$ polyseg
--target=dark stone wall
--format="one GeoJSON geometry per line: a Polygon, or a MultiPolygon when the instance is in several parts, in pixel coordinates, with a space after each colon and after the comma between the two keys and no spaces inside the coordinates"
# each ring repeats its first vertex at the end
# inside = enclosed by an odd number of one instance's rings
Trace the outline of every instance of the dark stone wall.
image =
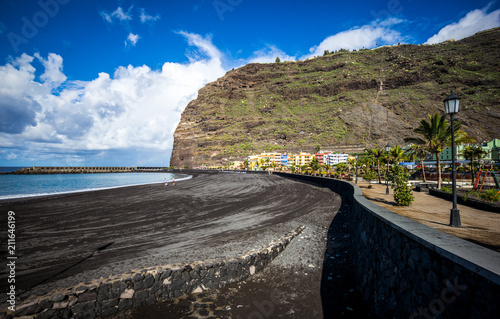
{"type": "Polygon", "coordinates": [[[353,256],[356,267],[357,285],[373,315],[380,318],[492,318],[500,314],[500,254],[496,252],[441,232],[384,209],[364,198],[359,188],[351,183],[333,179],[281,173],[281,176],[329,188],[340,195],[348,205],[350,218],[349,227],[351,242],[357,254],[353,256]]]}
{"type": "Polygon", "coordinates": [[[139,270],[106,278],[97,279],[89,283],[82,283],[74,287],[56,289],[42,296],[33,295],[15,305],[15,311],[8,310],[9,304],[3,305],[0,311],[0,318],[35,318],[39,319],[52,318],[85,318],[89,319],[108,316],[133,307],[148,305],[163,300],[174,298],[191,293],[200,293],[206,290],[220,288],[226,285],[243,279],[260,271],[282,252],[294,237],[302,232],[302,226],[278,239],[262,249],[249,251],[239,256],[181,264],[158,266],[139,270]]]}

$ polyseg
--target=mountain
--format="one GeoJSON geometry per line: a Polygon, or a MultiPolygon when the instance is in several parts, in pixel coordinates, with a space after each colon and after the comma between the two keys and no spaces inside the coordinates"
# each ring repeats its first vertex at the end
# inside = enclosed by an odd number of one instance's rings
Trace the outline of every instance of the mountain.
{"type": "Polygon", "coordinates": [[[177,167],[194,167],[202,164],[217,165],[224,161],[244,160],[248,155],[265,151],[293,152],[304,151],[312,152],[318,146],[324,150],[351,152],[360,151],[365,148],[382,147],[388,143],[392,145],[405,145],[404,138],[412,135],[420,120],[431,114],[444,112],[443,101],[452,91],[461,97],[461,111],[455,118],[463,122],[462,129],[480,142],[500,137],[500,27],[482,32],[460,41],[449,41],[435,45],[399,45],[350,52],[342,50],[303,61],[259,64],[249,64],[232,71],[201,89],[197,98],[189,103],[182,114],[180,122],[174,134],[174,142],[170,165],[177,167]]]}

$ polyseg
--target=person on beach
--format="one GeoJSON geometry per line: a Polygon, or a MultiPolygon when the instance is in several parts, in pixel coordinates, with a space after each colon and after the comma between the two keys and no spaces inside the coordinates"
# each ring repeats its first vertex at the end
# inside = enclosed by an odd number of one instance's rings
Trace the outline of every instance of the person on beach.
{"type": "Polygon", "coordinates": [[[172,186],[176,185],[175,184],[175,180],[173,177],[171,181],[172,182],[172,186]]]}

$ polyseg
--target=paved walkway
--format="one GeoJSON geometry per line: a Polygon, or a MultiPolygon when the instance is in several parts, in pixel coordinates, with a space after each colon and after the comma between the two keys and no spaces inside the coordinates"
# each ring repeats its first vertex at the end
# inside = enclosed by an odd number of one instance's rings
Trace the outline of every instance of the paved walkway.
{"type": "Polygon", "coordinates": [[[402,207],[396,206],[393,195],[394,191],[390,188],[390,195],[386,195],[386,186],[383,184],[370,184],[374,187],[369,190],[367,181],[358,181],[358,185],[366,198],[387,209],[426,225],[458,237],[481,245],[496,251],[500,252],[500,214],[496,213],[483,211],[462,205],[457,205],[460,213],[462,227],[458,228],[449,226],[450,211],[452,207],[452,202],[430,195],[424,192],[413,192],[415,199],[411,206],[407,207],[402,207]]]}

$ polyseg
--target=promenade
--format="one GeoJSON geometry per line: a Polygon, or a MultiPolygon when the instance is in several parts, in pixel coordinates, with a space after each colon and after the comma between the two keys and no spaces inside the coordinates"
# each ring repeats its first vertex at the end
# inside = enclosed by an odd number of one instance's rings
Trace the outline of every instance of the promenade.
{"type": "Polygon", "coordinates": [[[428,226],[439,230],[449,234],[475,243],[496,251],[500,252],[500,214],[491,212],[483,211],[464,205],[457,205],[460,213],[462,227],[458,228],[449,226],[450,211],[452,207],[452,202],[430,195],[424,192],[413,192],[415,199],[409,207],[396,206],[393,195],[394,191],[389,186],[390,195],[386,195],[386,185],[372,183],[372,189],[368,188],[368,182],[359,180],[358,185],[366,198],[379,205],[394,212],[428,226]]]}

